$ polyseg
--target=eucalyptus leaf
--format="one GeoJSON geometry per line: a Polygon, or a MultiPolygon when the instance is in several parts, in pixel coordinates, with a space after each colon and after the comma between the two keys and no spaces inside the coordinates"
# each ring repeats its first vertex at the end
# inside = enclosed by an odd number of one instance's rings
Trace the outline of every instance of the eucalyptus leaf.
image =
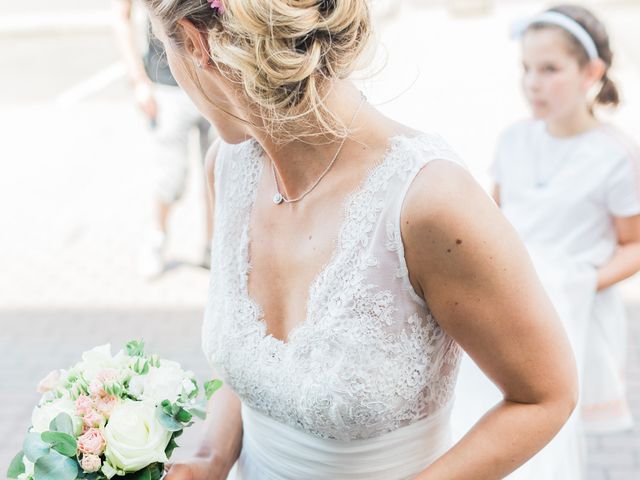
{"type": "Polygon", "coordinates": [[[168,431],[173,432],[179,431],[184,428],[183,424],[178,421],[171,416],[166,414],[160,406],[156,410],[156,414],[159,421],[168,431]]]}
{"type": "Polygon", "coordinates": [[[28,460],[34,463],[41,457],[47,455],[50,451],[50,445],[44,442],[41,437],[41,434],[36,432],[31,432],[26,435],[23,445],[23,450],[24,454],[28,460]]]}
{"type": "Polygon", "coordinates": [[[77,443],[75,437],[61,432],[44,432],[41,436],[43,441],[51,445],[51,448],[68,457],[75,457],[77,450],[77,443]]]}
{"type": "Polygon", "coordinates": [[[49,430],[53,432],[61,432],[73,436],[74,432],[73,422],[70,416],[66,413],[62,412],[55,417],[50,423],[49,430]]]}
{"type": "Polygon", "coordinates": [[[39,458],[35,464],[34,474],[37,480],[76,480],[79,472],[77,460],[69,458],[53,450],[46,455],[39,458]]]}
{"type": "Polygon", "coordinates": [[[10,464],[6,474],[9,479],[17,479],[20,474],[25,473],[25,467],[23,459],[25,454],[21,450],[13,459],[10,464]]]}

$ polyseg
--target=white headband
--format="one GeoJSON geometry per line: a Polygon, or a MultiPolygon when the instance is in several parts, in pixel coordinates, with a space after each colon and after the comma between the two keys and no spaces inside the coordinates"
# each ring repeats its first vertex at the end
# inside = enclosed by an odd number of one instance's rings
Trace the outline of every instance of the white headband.
{"type": "Polygon", "coordinates": [[[512,37],[521,37],[530,26],[537,23],[546,23],[555,25],[561,27],[575,37],[584,48],[591,60],[599,58],[599,56],[595,42],[591,36],[578,22],[566,15],[556,12],[549,11],[538,15],[530,19],[516,22],[512,26],[512,37]]]}

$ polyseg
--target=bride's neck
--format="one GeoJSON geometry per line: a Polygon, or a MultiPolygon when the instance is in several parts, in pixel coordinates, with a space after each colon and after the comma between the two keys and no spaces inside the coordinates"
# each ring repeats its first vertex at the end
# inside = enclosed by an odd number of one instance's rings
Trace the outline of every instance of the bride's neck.
{"type": "MultiPolygon", "coordinates": [[[[306,140],[297,140],[284,144],[279,144],[272,138],[261,131],[256,131],[254,137],[261,145],[267,156],[267,160],[272,162],[277,172],[280,192],[288,198],[294,198],[305,192],[322,174],[329,165],[340,147],[343,139],[337,138],[330,139],[322,135],[306,140]]],[[[354,119],[351,131],[358,131],[363,124],[362,118],[371,114],[368,109],[359,90],[351,82],[345,81],[335,82],[325,101],[327,108],[343,125],[348,126],[354,119]]],[[[343,157],[349,156],[349,152],[358,147],[356,134],[346,139],[338,157],[336,163],[343,157]]],[[[323,131],[318,127],[318,132],[323,131]]]]}

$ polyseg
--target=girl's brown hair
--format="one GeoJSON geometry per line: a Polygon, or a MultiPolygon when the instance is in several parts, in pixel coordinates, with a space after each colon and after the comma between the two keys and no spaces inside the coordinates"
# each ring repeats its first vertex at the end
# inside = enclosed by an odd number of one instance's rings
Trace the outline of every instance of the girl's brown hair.
{"type": "MultiPolygon", "coordinates": [[[[613,60],[613,53],[610,46],[610,40],[605,26],[590,10],[578,5],[565,4],[550,8],[548,12],[555,12],[571,18],[586,30],[595,43],[599,57],[604,63],[606,68],[602,80],[602,86],[595,99],[595,104],[618,106],[620,102],[620,95],[617,86],[609,77],[609,73],[613,60]]],[[[563,34],[566,38],[572,54],[576,57],[581,66],[586,65],[590,60],[587,52],[580,42],[572,35],[563,29],[552,24],[541,22],[531,24],[529,30],[537,30],[549,28],[555,28],[563,34]]]]}

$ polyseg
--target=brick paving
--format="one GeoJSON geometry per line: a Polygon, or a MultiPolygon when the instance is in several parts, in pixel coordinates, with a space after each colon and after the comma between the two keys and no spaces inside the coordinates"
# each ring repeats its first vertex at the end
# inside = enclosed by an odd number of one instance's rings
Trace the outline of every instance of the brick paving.
{"type": "MultiPolygon", "coordinates": [[[[11,38],[0,36],[0,50],[13,53],[0,58],[0,130],[3,134],[0,151],[0,364],[0,479],[29,422],[30,411],[37,398],[33,387],[49,369],[73,364],[81,351],[107,341],[118,347],[131,337],[144,337],[150,349],[178,361],[205,379],[208,369],[200,350],[199,331],[207,284],[207,272],[196,266],[203,239],[201,170],[193,158],[189,187],[172,218],[168,253],[172,269],[155,282],[146,282],[135,275],[136,253],[145,231],[148,209],[150,160],[145,157],[145,124],[131,105],[126,82],[118,81],[80,103],[63,107],[54,103],[56,96],[117,59],[108,32],[100,31],[86,38],[71,34],[45,39],[28,37],[17,43],[11,38]],[[32,58],[46,62],[47,79],[37,75],[32,58]]],[[[499,130],[526,111],[517,89],[517,49],[504,36],[510,20],[539,9],[542,2],[506,2],[487,17],[452,19],[442,7],[421,8],[429,2],[415,1],[406,4],[382,29],[382,42],[388,53],[388,68],[374,81],[360,82],[372,103],[378,103],[383,111],[420,129],[441,131],[468,161],[472,172],[482,180],[499,130]],[[424,43],[424,55],[416,60],[415,52],[405,46],[424,43]],[[445,50],[437,40],[445,38],[448,42],[445,50]],[[429,74],[437,65],[440,75],[429,74]],[[474,39],[485,42],[479,50],[474,39]]],[[[613,119],[640,139],[640,32],[640,5],[636,2],[601,2],[611,6],[602,10],[616,35],[619,68],[616,73],[625,90],[625,105],[613,119]]],[[[640,478],[640,427],[624,434],[589,438],[589,480],[626,480],[640,478]]],[[[623,290],[631,316],[629,343],[629,395],[636,418],[640,418],[640,278],[626,283],[623,290]]],[[[200,434],[196,426],[181,440],[185,446],[176,455],[188,455],[200,434]]],[[[66,9],[84,2],[66,0],[66,9]]],[[[0,13],[21,13],[15,5],[9,11],[0,13]]]]}

